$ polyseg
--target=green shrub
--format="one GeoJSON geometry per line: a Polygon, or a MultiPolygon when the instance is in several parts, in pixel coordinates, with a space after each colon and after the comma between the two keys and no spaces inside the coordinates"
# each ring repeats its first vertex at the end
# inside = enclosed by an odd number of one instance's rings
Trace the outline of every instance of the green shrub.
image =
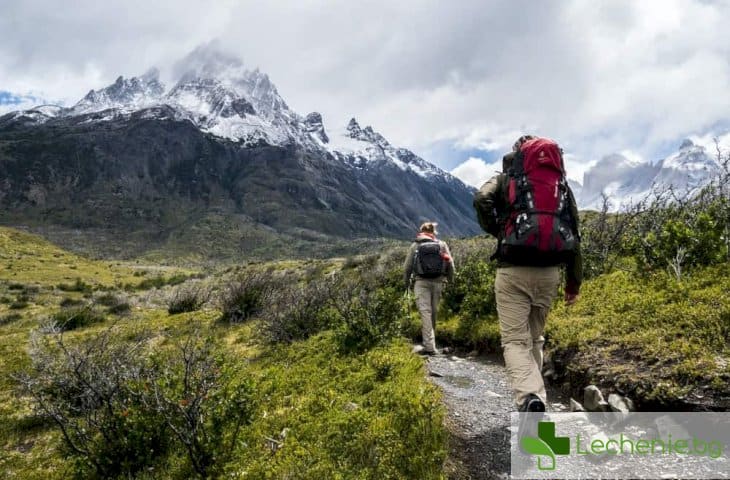
{"type": "Polygon", "coordinates": [[[209,295],[209,291],[198,285],[192,285],[185,287],[181,287],[176,290],[168,302],[168,314],[175,314],[196,311],[200,309],[202,305],[208,301],[209,295]]]}
{"type": "Polygon", "coordinates": [[[239,437],[244,426],[250,422],[254,408],[251,382],[235,375],[240,369],[216,347],[212,337],[193,332],[186,341],[171,348],[154,348],[154,355],[149,355],[151,335],[143,332],[130,341],[108,329],[80,345],[66,345],[62,334],[33,335],[32,368],[17,377],[26,393],[34,399],[37,408],[51,418],[62,432],[63,452],[73,460],[76,473],[80,478],[129,478],[163,464],[171,453],[186,463],[178,469],[181,477],[217,478],[230,457],[240,446],[239,437]]]}
{"type": "Polygon", "coordinates": [[[142,344],[120,342],[107,331],[81,345],[67,345],[62,334],[33,336],[32,368],[17,377],[25,391],[35,399],[37,408],[51,418],[62,434],[62,452],[72,460],[78,477],[100,479],[131,475],[153,465],[155,460],[169,450],[169,435],[163,418],[153,410],[149,410],[139,394],[145,380],[143,375],[145,365],[141,355],[142,344]]]}
{"type": "Polygon", "coordinates": [[[93,324],[103,322],[105,319],[103,314],[91,306],[87,305],[86,306],[65,308],[62,309],[52,316],[52,319],[59,329],[63,331],[73,330],[79,328],[85,327],[93,324]]]}
{"type": "Polygon", "coordinates": [[[105,293],[94,300],[97,304],[108,307],[111,307],[119,304],[121,302],[121,298],[111,293],[105,293]]]}
{"type": "Polygon", "coordinates": [[[19,320],[22,319],[22,315],[18,313],[13,313],[2,316],[0,316],[0,326],[9,324],[19,320]]]}
{"type": "Polygon", "coordinates": [[[64,297],[59,304],[60,307],[65,308],[72,307],[76,307],[84,304],[85,302],[82,300],[70,297],[64,297]]]}
{"type": "Polygon", "coordinates": [[[290,342],[307,338],[326,329],[330,328],[336,324],[336,316],[332,308],[334,303],[334,294],[343,287],[334,278],[326,278],[315,281],[311,281],[304,286],[296,285],[283,286],[271,292],[268,303],[261,316],[260,331],[269,342],[290,342]]]}
{"type": "Polygon", "coordinates": [[[183,274],[175,274],[167,278],[166,276],[160,275],[151,278],[147,278],[135,285],[133,284],[125,284],[125,290],[141,290],[158,289],[168,285],[173,286],[181,284],[191,278],[196,278],[200,276],[196,275],[190,276],[183,274]]]}
{"type": "Polygon", "coordinates": [[[494,291],[494,284],[496,273],[495,263],[480,259],[470,258],[460,266],[457,271],[453,284],[447,285],[443,294],[442,308],[445,314],[457,314],[470,321],[496,314],[496,303],[494,291]]]}
{"type": "Polygon", "coordinates": [[[25,300],[17,300],[12,303],[9,306],[10,309],[18,310],[27,308],[29,306],[29,302],[25,300]]]}
{"type": "Polygon", "coordinates": [[[115,315],[126,315],[131,311],[131,307],[129,303],[121,301],[115,305],[109,306],[107,309],[107,313],[115,315]]]}
{"type": "Polygon", "coordinates": [[[124,315],[130,312],[131,308],[130,304],[122,297],[110,293],[106,293],[94,299],[94,303],[107,307],[107,313],[115,315],[124,315]]]}
{"type": "MultiPolygon", "coordinates": [[[[676,401],[693,389],[703,385],[710,385],[717,376],[730,379],[730,366],[718,364],[718,359],[730,357],[730,308],[727,293],[730,289],[730,277],[726,268],[720,266],[696,268],[680,281],[672,274],[661,271],[641,278],[621,270],[589,280],[583,287],[581,300],[568,309],[559,301],[550,316],[546,328],[547,346],[554,356],[561,357],[576,375],[590,372],[582,381],[589,382],[607,378],[638,400],[676,401]]],[[[729,382],[717,390],[722,396],[730,393],[729,382]]]]}
{"type": "Polygon", "coordinates": [[[20,283],[10,283],[8,286],[8,290],[24,290],[25,286],[24,284],[20,283]]]}
{"type": "Polygon", "coordinates": [[[220,321],[231,323],[241,323],[261,313],[264,307],[272,302],[271,298],[278,285],[270,276],[259,272],[248,272],[239,276],[227,285],[219,299],[219,307],[222,313],[220,321]]]}
{"type": "Polygon", "coordinates": [[[57,285],[57,288],[62,291],[70,292],[74,292],[89,293],[92,291],[92,286],[86,283],[82,279],[78,278],[73,284],[68,284],[62,283],[57,285]]]}
{"type": "Polygon", "coordinates": [[[340,325],[336,330],[336,339],[341,349],[347,352],[361,352],[385,343],[398,335],[402,332],[402,325],[401,292],[392,288],[378,288],[372,291],[366,287],[361,287],[354,290],[354,295],[335,303],[335,309],[338,314],[337,319],[340,325]]]}

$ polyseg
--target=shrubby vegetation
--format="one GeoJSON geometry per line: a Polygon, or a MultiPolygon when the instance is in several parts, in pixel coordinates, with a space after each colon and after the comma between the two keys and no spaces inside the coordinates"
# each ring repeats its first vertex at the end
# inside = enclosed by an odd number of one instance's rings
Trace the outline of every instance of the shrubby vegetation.
{"type": "Polygon", "coordinates": [[[180,469],[204,477],[212,475],[230,458],[243,425],[250,422],[253,409],[250,385],[233,378],[230,361],[226,362],[221,352],[217,352],[210,337],[190,336],[182,344],[150,352],[153,338],[149,333],[138,333],[133,341],[119,339],[112,328],[98,336],[79,345],[69,345],[61,334],[36,334],[33,340],[31,354],[32,368],[18,378],[25,392],[32,397],[39,412],[53,420],[63,434],[63,450],[75,460],[74,467],[78,475],[84,478],[112,478],[131,475],[156,465],[174,448],[184,453],[187,461],[180,469]]]}
{"type": "MultiPolygon", "coordinates": [[[[342,261],[282,262],[230,269],[202,282],[187,280],[173,289],[120,292],[138,270],[130,271],[125,278],[96,283],[88,278],[56,275],[53,287],[38,294],[30,311],[1,324],[0,349],[12,353],[0,358],[0,371],[15,377],[0,377],[0,439],[13,450],[8,459],[0,461],[0,473],[25,478],[290,478],[441,478],[446,440],[439,394],[424,378],[421,359],[410,352],[410,343],[403,340],[404,320],[413,313],[404,302],[401,266],[403,251],[394,248],[343,268],[342,261]],[[122,319],[109,314],[117,305],[138,306],[122,319]],[[197,289],[211,293],[211,301],[201,304],[197,289]],[[28,332],[34,329],[32,347],[28,352],[28,332]]],[[[12,298],[24,293],[25,283],[11,291],[0,281],[0,294],[12,298]]]]}

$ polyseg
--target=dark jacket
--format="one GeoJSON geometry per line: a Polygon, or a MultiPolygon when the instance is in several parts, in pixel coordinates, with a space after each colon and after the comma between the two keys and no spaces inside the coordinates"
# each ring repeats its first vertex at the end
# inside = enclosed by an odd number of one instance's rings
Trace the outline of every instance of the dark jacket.
{"type": "Polygon", "coordinates": [[[455,271],[454,262],[447,244],[443,241],[437,240],[435,236],[425,233],[419,233],[414,241],[411,245],[404,261],[404,282],[406,290],[410,288],[411,275],[414,275],[415,269],[414,261],[417,248],[420,243],[431,241],[439,241],[442,257],[446,262],[446,270],[445,274],[437,279],[444,280],[453,281],[455,271]]]}
{"type": "MultiPolygon", "coordinates": [[[[510,177],[505,173],[501,173],[488,180],[476,193],[474,199],[474,205],[479,223],[483,230],[499,239],[503,234],[504,224],[507,214],[507,191],[510,177]]],[[[566,266],[566,291],[573,294],[577,294],[583,279],[582,256],[579,241],[575,249],[569,257],[566,266]]],[[[572,227],[573,233],[579,240],[579,220],[577,207],[572,190],[568,187],[569,206],[574,223],[572,227]]],[[[508,154],[503,159],[503,171],[508,171],[515,154],[508,154]]],[[[510,265],[497,257],[500,266],[508,266],[510,265]]]]}

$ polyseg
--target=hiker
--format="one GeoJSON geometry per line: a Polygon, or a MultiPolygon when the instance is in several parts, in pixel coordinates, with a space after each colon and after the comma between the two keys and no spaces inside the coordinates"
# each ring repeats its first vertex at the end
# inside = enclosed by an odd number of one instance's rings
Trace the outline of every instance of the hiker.
{"type": "Polygon", "coordinates": [[[404,269],[405,288],[409,291],[412,278],[415,276],[414,289],[417,307],[421,315],[423,354],[430,355],[440,353],[436,346],[435,333],[437,311],[444,285],[448,281],[453,281],[455,271],[452,257],[447,244],[437,239],[436,223],[428,222],[422,224],[416,237],[410,248],[405,260],[404,269]]]}
{"type": "Polygon", "coordinates": [[[519,411],[530,412],[545,412],[546,394],[542,373],[544,337],[543,333],[547,315],[556,296],[560,281],[560,265],[566,265],[565,303],[571,305],[577,300],[582,279],[582,262],[577,209],[574,197],[566,179],[561,149],[553,140],[526,135],[520,137],[513,146],[513,151],[503,157],[503,171],[486,182],[475,195],[474,203],[479,223],[484,230],[498,239],[497,249],[492,258],[498,261],[495,283],[495,292],[505,364],[515,395],[515,401],[519,411]]]}

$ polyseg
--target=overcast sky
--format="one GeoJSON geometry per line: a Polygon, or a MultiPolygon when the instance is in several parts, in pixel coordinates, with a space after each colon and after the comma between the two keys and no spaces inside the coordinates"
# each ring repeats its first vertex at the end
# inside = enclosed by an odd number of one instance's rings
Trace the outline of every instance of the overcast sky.
{"type": "Polygon", "coordinates": [[[3,1],[0,22],[0,110],[16,109],[43,99],[72,105],[90,89],[104,87],[119,75],[135,76],[156,65],[164,72],[196,46],[217,39],[222,48],[239,56],[246,64],[268,73],[287,103],[300,114],[321,111],[327,128],[342,127],[351,116],[383,133],[392,143],[414,150],[428,160],[473,182],[496,169],[494,163],[521,133],[534,133],[557,139],[569,155],[570,176],[580,179],[586,167],[608,153],[625,151],[651,162],[676,149],[682,138],[693,135],[710,136],[730,131],[730,0],[622,0],[498,1],[488,0],[326,1],[322,0],[256,1],[97,1],[10,1],[3,1]]]}

